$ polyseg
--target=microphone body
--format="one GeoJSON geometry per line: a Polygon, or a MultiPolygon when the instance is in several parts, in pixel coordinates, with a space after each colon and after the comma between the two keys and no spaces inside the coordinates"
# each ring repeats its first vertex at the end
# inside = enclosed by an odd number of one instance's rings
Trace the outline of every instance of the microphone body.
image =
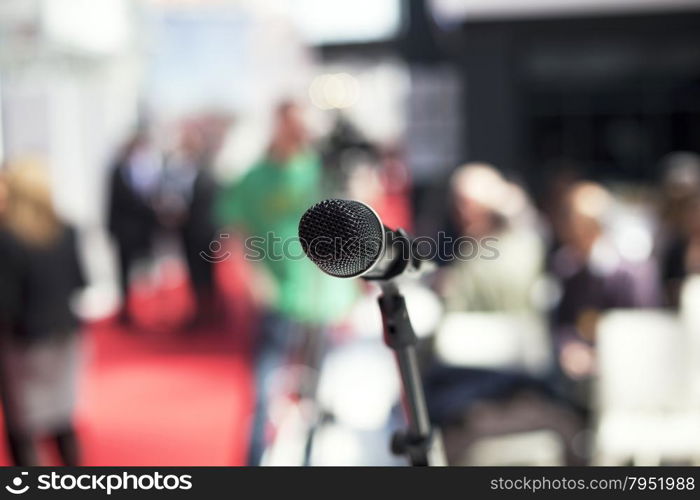
{"type": "Polygon", "coordinates": [[[429,263],[418,257],[411,240],[403,229],[393,230],[384,225],[374,210],[366,204],[352,200],[329,199],[319,202],[307,210],[300,220],[299,229],[300,242],[305,253],[322,271],[334,277],[347,278],[361,277],[368,280],[388,280],[406,272],[416,272],[429,263]]]}

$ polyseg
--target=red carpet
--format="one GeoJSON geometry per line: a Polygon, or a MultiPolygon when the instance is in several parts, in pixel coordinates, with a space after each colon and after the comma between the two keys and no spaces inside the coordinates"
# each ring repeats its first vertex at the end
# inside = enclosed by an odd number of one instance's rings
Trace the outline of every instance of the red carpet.
{"type": "MultiPolygon", "coordinates": [[[[252,398],[247,351],[250,309],[244,284],[247,273],[243,265],[232,260],[217,266],[225,300],[227,320],[220,326],[188,332],[178,330],[176,326],[188,317],[192,308],[192,301],[182,272],[177,267],[167,270],[168,283],[153,290],[135,286],[133,308],[139,327],[125,330],[109,320],[88,325],[84,334],[85,344],[84,369],[80,387],[77,420],[85,465],[107,466],[148,465],[238,465],[244,463],[252,398]]],[[[0,441],[0,465],[9,465],[4,443],[0,441]]],[[[49,450],[43,460],[48,464],[55,463],[49,450]]]]}

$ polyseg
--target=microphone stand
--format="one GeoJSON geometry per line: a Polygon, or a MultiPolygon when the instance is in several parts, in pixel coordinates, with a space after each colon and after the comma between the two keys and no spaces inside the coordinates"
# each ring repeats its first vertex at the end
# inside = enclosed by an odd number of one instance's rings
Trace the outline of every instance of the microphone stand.
{"type": "Polygon", "coordinates": [[[440,437],[431,427],[421,379],[416,350],[417,339],[408,315],[405,299],[394,282],[389,280],[379,282],[382,292],[378,299],[382,316],[385,344],[394,351],[402,383],[403,403],[407,419],[408,428],[404,431],[399,431],[394,434],[391,445],[392,452],[397,455],[407,455],[412,466],[446,465],[440,437]]]}

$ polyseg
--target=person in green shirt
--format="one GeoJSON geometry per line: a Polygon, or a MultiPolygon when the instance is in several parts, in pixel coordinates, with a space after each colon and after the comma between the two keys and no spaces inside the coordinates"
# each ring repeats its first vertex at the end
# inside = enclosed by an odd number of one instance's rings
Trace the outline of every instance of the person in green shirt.
{"type": "Polygon", "coordinates": [[[322,199],[320,160],[310,148],[299,107],[295,103],[285,102],[277,108],[271,145],[266,155],[249,170],[240,181],[222,189],[214,209],[220,225],[234,228],[246,237],[246,258],[254,263],[256,271],[253,285],[256,297],[261,297],[264,309],[256,342],[256,412],[248,463],[255,465],[259,464],[265,447],[264,432],[271,374],[283,366],[288,355],[305,331],[318,330],[341,319],[351,306],[356,296],[356,283],[332,278],[322,273],[304,254],[298,239],[298,223],[305,210],[322,199]]]}

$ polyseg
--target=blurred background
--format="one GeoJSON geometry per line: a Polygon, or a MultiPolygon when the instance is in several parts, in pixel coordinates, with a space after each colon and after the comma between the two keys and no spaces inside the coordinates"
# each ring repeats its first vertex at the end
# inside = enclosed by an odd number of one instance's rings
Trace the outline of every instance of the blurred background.
{"type": "Polygon", "coordinates": [[[289,258],[273,259],[271,237],[295,238],[299,217],[311,204],[328,197],[360,199],[375,208],[386,225],[436,239],[437,272],[401,284],[416,331],[431,418],[442,433],[449,462],[456,465],[700,464],[700,125],[700,6],[696,0],[334,0],[1,0],[0,7],[0,383],[3,411],[0,463],[111,465],[406,465],[389,451],[390,434],[403,426],[399,382],[391,353],[383,344],[376,289],[364,282],[329,279],[303,258],[297,241],[282,245],[289,258]],[[268,256],[256,258],[245,238],[263,236],[268,256]]]}

